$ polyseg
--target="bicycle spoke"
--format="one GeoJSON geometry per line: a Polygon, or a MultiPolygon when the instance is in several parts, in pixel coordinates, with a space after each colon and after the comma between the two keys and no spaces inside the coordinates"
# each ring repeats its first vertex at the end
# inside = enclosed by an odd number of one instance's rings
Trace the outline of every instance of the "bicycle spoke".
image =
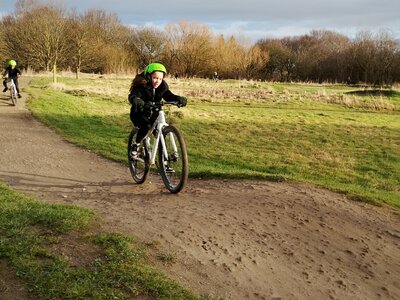
{"type": "Polygon", "coordinates": [[[147,177],[149,171],[148,154],[144,145],[143,141],[136,150],[137,151],[133,151],[132,146],[135,140],[136,130],[132,130],[128,140],[128,159],[129,167],[132,177],[136,183],[144,183],[147,177]]]}
{"type": "Polygon", "coordinates": [[[188,175],[188,162],[186,148],[183,138],[181,134],[178,129],[173,126],[168,126],[164,128],[163,132],[167,154],[166,156],[161,146],[160,147],[158,159],[159,159],[159,167],[162,179],[167,188],[173,193],[177,193],[183,188],[186,183],[188,175]]]}

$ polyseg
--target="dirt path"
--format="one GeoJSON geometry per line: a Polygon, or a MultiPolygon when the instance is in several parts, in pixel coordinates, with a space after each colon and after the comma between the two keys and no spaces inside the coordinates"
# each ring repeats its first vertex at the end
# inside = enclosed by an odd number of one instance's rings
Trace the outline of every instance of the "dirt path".
{"type": "Polygon", "coordinates": [[[65,142],[48,128],[37,122],[25,108],[22,100],[17,107],[10,106],[4,94],[0,94],[0,177],[16,189],[52,203],[69,203],[93,209],[102,217],[106,228],[127,233],[143,241],[155,241],[163,252],[175,254],[176,263],[165,268],[172,277],[198,292],[231,299],[400,299],[400,215],[398,210],[377,207],[350,201],[342,195],[308,185],[287,183],[274,183],[258,181],[191,180],[187,188],[177,196],[169,194],[154,174],[145,185],[133,185],[127,167],[101,158],[94,154],[65,142]]]}

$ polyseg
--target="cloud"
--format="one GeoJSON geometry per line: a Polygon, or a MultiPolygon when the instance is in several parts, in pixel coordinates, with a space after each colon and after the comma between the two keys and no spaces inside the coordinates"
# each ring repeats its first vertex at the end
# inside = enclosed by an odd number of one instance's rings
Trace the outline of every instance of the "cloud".
{"type": "MultiPolygon", "coordinates": [[[[184,0],[150,1],[144,4],[142,0],[81,0],[79,1],[64,1],[66,7],[74,7],[81,11],[91,8],[99,8],[116,13],[124,24],[133,24],[137,26],[144,26],[150,23],[153,27],[162,28],[168,23],[176,23],[182,20],[197,22],[208,25],[214,32],[228,36],[234,34],[244,34],[255,40],[259,38],[293,36],[307,33],[314,29],[324,29],[336,31],[343,34],[353,36],[357,31],[366,30],[378,31],[380,29],[390,29],[395,36],[400,37],[400,19],[398,15],[400,8],[400,0],[301,0],[296,1],[290,0],[201,0],[184,0]]],[[[8,11],[14,6],[16,1],[7,1],[2,11],[8,11]]]]}
{"type": "MultiPolygon", "coordinates": [[[[318,1],[310,0],[297,1],[287,0],[274,1],[268,0],[235,0],[225,1],[205,0],[201,1],[187,0],[154,1],[146,5],[146,10],[138,10],[134,3],[129,7],[125,7],[122,1],[118,1],[119,5],[114,5],[114,9],[119,10],[124,9],[124,13],[120,15],[122,21],[141,25],[150,22],[158,26],[169,22],[174,23],[181,20],[194,21],[208,25],[218,34],[231,35],[244,34],[255,40],[259,38],[291,36],[305,34],[315,29],[323,29],[335,31],[353,37],[357,31],[368,30],[377,31],[381,29],[390,29],[395,36],[400,36],[400,19],[397,14],[400,9],[400,1],[394,0],[340,0],[332,1],[322,0],[318,1]]],[[[95,1],[105,6],[107,1],[95,1]]]]}

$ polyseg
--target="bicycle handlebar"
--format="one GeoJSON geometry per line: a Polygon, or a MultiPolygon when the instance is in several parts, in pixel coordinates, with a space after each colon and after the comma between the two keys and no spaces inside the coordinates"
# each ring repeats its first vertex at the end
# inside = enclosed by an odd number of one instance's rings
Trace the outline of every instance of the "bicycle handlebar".
{"type": "Polygon", "coordinates": [[[165,101],[155,102],[151,101],[149,102],[145,102],[145,106],[152,109],[156,108],[161,109],[162,106],[167,105],[174,105],[178,107],[180,107],[179,103],[175,102],[169,102],[165,101]]]}

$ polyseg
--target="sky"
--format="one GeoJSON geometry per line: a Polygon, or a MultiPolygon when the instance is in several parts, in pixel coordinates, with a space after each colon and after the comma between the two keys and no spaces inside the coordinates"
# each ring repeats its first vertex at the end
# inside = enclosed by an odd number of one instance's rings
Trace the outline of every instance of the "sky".
{"type": "MultiPolygon", "coordinates": [[[[228,36],[246,37],[254,42],[262,38],[279,38],[306,34],[313,30],[331,30],[345,35],[352,38],[359,32],[367,30],[376,33],[382,30],[389,31],[396,39],[400,39],[400,0],[254,0],[154,0],[150,1],[140,0],[80,0],[76,1],[54,0],[67,8],[76,8],[80,13],[89,8],[100,8],[110,12],[116,13],[123,24],[135,26],[150,26],[162,28],[168,23],[176,23],[180,21],[191,21],[207,25],[216,34],[222,34],[228,36]]],[[[16,0],[0,0],[0,16],[14,12],[16,0]]]]}

